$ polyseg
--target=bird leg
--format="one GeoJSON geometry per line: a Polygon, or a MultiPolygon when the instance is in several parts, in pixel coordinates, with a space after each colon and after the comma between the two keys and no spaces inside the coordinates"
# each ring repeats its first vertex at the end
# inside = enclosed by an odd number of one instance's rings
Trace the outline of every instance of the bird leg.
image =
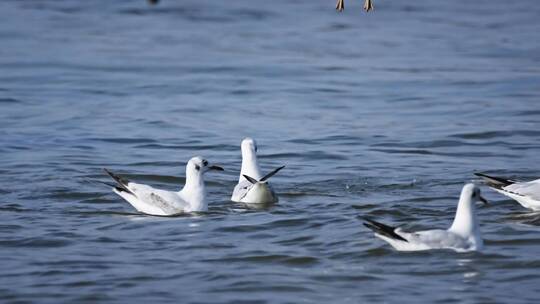
{"type": "Polygon", "coordinates": [[[340,12],[344,10],[344,0],[337,0],[336,9],[336,10],[340,12]]]}
{"type": "Polygon", "coordinates": [[[365,0],[364,7],[363,7],[366,12],[370,12],[368,11],[373,10],[373,5],[372,0],[365,0]]]}

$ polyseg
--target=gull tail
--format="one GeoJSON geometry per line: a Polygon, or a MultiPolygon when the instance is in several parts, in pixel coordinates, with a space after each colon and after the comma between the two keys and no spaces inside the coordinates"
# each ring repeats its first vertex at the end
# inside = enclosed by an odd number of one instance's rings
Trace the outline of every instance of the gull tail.
{"type": "Polygon", "coordinates": [[[514,183],[516,182],[514,181],[499,177],[490,176],[482,173],[474,173],[475,175],[480,177],[484,179],[488,186],[498,189],[501,189],[514,183]]]}
{"type": "Polygon", "coordinates": [[[394,239],[406,242],[408,242],[406,239],[395,233],[396,228],[398,227],[392,227],[375,221],[371,220],[368,218],[363,218],[365,222],[362,224],[373,231],[377,234],[385,236],[394,239]]]}
{"type": "MultiPolygon", "coordinates": [[[[128,188],[129,180],[126,179],[115,174],[108,170],[109,169],[104,168],[103,170],[117,182],[117,185],[113,185],[115,189],[121,192],[124,191],[136,196],[135,193],[134,193],[128,188]]],[[[105,183],[108,185],[110,184],[105,183]]]]}

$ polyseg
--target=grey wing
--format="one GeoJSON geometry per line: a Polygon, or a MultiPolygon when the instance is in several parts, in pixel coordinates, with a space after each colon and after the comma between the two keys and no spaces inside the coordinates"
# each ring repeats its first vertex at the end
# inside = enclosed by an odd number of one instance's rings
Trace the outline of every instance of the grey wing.
{"type": "Polygon", "coordinates": [[[141,201],[147,204],[160,209],[167,214],[174,214],[181,213],[185,208],[188,204],[179,198],[177,194],[173,192],[166,191],[153,188],[149,186],[141,184],[129,183],[129,188],[139,199],[141,201]]]}
{"type": "Polygon", "coordinates": [[[411,239],[415,239],[417,241],[427,245],[432,248],[467,248],[469,245],[467,241],[463,238],[453,233],[446,230],[430,230],[417,232],[411,234],[411,239]]]}
{"type": "Polygon", "coordinates": [[[165,213],[170,214],[174,214],[182,212],[183,210],[178,209],[177,207],[170,202],[166,200],[158,194],[154,192],[151,192],[149,198],[152,204],[164,211],[165,213]]]}
{"type": "Polygon", "coordinates": [[[235,201],[239,201],[243,199],[251,189],[254,185],[248,181],[244,180],[236,185],[233,191],[233,194],[231,200],[235,201]]]}
{"type": "Polygon", "coordinates": [[[536,200],[540,200],[540,179],[529,182],[516,183],[505,187],[504,186],[503,190],[516,194],[524,196],[527,196],[536,200]]]}

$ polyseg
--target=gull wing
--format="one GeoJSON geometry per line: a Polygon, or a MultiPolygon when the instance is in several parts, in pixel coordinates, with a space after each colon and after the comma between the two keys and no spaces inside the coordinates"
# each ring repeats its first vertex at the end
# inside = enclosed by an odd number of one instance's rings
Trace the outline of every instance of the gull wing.
{"type": "Polygon", "coordinates": [[[521,182],[512,184],[508,186],[502,188],[502,190],[515,194],[532,198],[532,199],[540,201],[540,179],[538,179],[533,181],[527,182],[521,182]]]}
{"type": "Polygon", "coordinates": [[[235,186],[231,199],[232,201],[236,202],[240,202],[247,194],[253,187],[254,183],[253,183],[249,181],[242,181],[235,186]]]}
{"type": "Polygon", "coordinates": [[[389,238],[392,239],[405,242],[408,242],[408,240],[404,238],[400,235],[396,233],[397,227],[395,227],[389,226],[379,222],[372,220],[366,217],[363,217],[364,221],[363,225],[368,228],[372,230],[375,233],[389,238]]]}
{"type": "Polygon", "coordinates": [[[188,203],[180,198],[176,192],[173,192],[156,189],[150,186],[142,184],[134,183],[125,178],[106,169],[104,169],[106,173],[114,179],[117,183],[114,187],[115,192],[125,199],[138,210],[144,213],[155,215],[171,215],[183,212],[189,205],[188,203]]]}
{"type": "Polygon", "coordinates": [[[286,166],[284,165],[280,167],[273,170],[267,174],[263,177],[262,177],[260,181],[263,182],[264,182],[274,175],[286,166]]]}
{"type": "Polygon", "coordinates": [[[437,229],[435,230],[431,230],[415,232],[410,234],[410,238],[411,242],[419,243],[424,244],[430,248],[434,249],[441,248],[446,248],[460,250],[467,250],[471,245],[467,240],[460,236],[448,230],[437,229]]]}
{"type": "Polygon", "coordinates": [[[515,181],[508,179],[500,177],[491,176],[483,173],[473,173],[477,176],[481,177],[486,183],[489,186],[496,189],[501,189],[507,186],[511,185],[515,183],[515,181]]]}
{"type": "Polygon", "coordinates": [[[153,188],[153,187],[143,184],[129,183],[129,188],[135,195],[141,203],[147,205],[147,207],[157,208],[163,211],[164,215],[172,215],[176,214],[181,213],[188,207],[189,207],[189,203],[180,198],[176,192],[172,192],[153,188]]]}
{"type": "Polygon", "coordinates": [[[135,195],[129,188],[128,186],[130,182],[130,181],[112,172],[105,168],[103,170],[112,178],[117,182],[117,186],[112,185],[116,190],[120,192],[124,191],[129,193],[130,194],[135,195]]]}

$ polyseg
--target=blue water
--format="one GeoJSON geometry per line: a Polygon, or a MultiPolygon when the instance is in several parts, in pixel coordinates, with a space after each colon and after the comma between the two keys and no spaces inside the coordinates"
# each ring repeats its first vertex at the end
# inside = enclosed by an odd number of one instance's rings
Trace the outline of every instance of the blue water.
{"type": "Polygon", "coordinates": [[[142,0],[120,1],[2,0],[0,10],[0,303],[134,303],[363,303],[367,302],[434,303],[536,303],[540,293],[540,216],[485,188],[482,193],[493,203],[478,210],[486,248],[483,252],[461,254],[449,252],[398,253],[361,225],[360,216],[367,215],[408,229],[445,228],[451,224],[461,186],[474,178],[473,172],[486,171],[524,180],[540,177],[540,7],[536,1],[374,1],[375,10],[368,14],[362,11],[362,1],[347,1],[344,13],[334,12],[335,1],[249,1],[163,0],[155,7],[142,0]],[[137,181],[172,190],[182,187],[185,161],[197,154],[224,166],[226,172],[207,175],[210,205],[207,215],[160,218],[141,215],[97,181],[107,181],[100,168],[107,167],[137,181]],[[228,201],[240,170],[240,140],[247,135],[257,139],[263,172],[284,164],[288,166],[272,179],[281,203],[267,209],[251,210],[228,201]]]}

